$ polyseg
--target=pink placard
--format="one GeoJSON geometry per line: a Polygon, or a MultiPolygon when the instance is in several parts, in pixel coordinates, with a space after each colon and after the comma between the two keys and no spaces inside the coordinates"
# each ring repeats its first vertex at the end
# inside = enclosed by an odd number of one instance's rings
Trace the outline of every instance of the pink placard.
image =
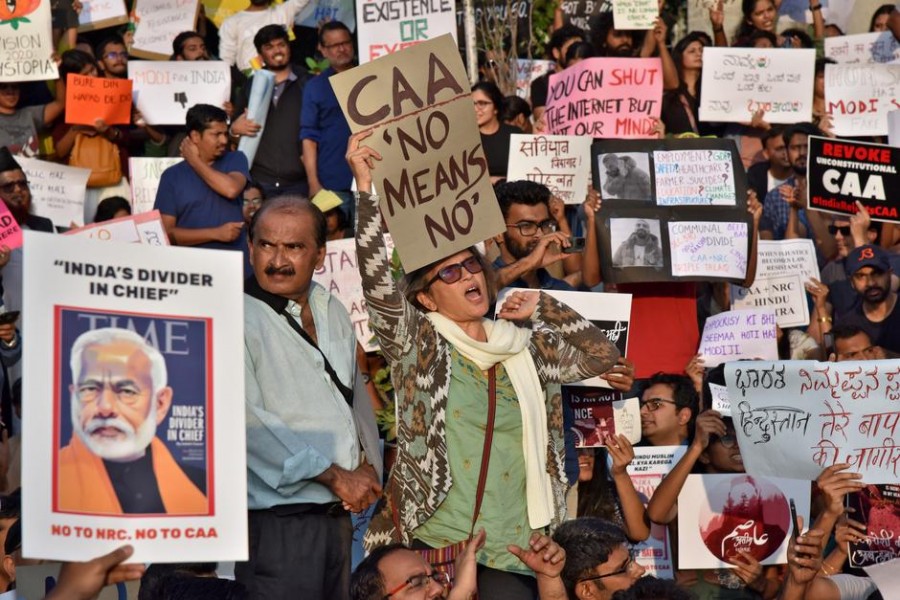
{"type": "Polygon", "coordinates": [[[584,135],[596,138],[618,138],[631,139],[655,137],[654,120],[660,117],[663,87],[661,61],[657,58],[604,58],[586,59],[559,73],[551,75],[544,118],[550,133],[564,135],[584,135]]]}
{"type": "Polygon", "coordinates": [[[11,249],[15,249],[21,247],[23,243],[23,237],[21,229],[4,202],[0,202],[0,246],[5,245],[11,249]]]}

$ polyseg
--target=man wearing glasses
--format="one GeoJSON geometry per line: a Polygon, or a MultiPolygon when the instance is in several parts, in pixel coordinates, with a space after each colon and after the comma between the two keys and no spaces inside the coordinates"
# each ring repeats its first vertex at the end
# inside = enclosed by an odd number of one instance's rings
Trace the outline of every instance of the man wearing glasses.
{"type": "Polygon", "coordinates": [[[116,35],[104,39],[96,48],[95,54],[103,70],[104,77],[109,78],[116,78],[123,79],[127,78],[128,51],[123,40],[120,36],[116,35]]]}
{"type": "Polygon", "coordinates": [[[554,541],[562,547],[566,554],[566,562],[561,575],[570,600],[609,600],[616,591],[629,589],[645,573],[645,569],[636,562],[624,531],[612,522],[595,517],[583,517],[563,523],[553,535],[554,541]]]}
{"type": "Polygon", "coordinates": [[[699,398],[691,381],[687,376],[659,373],[650,378],[640,400],[641,427],[645,445],[658,446],[675,446],[685,444],[693,427],[693,422],[699,410],[699,398]]]}
{"type": "Polygon", "coordinates": [[[571,232],[564,217],[557,219],[552,217],[550,211],[551,192],[546,186],[530,181],[502,182],[494,187],[507,228],[505,232],[493,238],[501,253],[494,264],[497,274],[499,287],[510,287],[572,291],[576,289],[564,280],[555,278],[545,268],[568,257],[562,250],[571,246],[571,232]]]}

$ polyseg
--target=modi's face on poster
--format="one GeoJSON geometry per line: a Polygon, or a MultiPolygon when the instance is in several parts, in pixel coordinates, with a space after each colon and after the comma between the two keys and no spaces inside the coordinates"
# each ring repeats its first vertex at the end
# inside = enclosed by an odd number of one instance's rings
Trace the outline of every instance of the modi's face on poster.
{"type": "Polygon", "coordinates": [[[73,429],[92,452],[104,459],[124,461],[133,460],[143,455],[156,433],[157,424],[166,414],[172,389],[155,390],[152,361],[141,346],[125,339],[85,346],[80,359],[80,372],[73,374],[71,411],[73,429]]]}

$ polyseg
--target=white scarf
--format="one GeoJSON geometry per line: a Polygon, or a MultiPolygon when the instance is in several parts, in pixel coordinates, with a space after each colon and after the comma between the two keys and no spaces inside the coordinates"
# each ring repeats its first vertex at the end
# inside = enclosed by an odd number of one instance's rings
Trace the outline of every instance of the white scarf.
{"type": "Polygon", "coordinates": [[[523,430],[522,445],[526,471],[526,487],[529,524],[533,530],[548,526],[555,511],[550,477],[547,471],[546,458],[549,439],[544,395],[534,362],[528,348],[532,332],[505,320],[492,321],[487,319],[482,321],[489,341],[480,342],[467,335],[455,322],[436,312],[429,312],[427,316],[441,336],[449,342],[464,356],[475,363],[483,371],[499,363],[503,364],[513,386],[520,407],[523,430]]]}

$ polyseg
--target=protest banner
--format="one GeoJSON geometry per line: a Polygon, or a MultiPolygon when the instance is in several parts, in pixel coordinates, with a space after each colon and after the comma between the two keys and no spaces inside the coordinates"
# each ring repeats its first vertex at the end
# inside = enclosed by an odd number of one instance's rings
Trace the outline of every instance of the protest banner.
{"type": "MultiPolygon", "coordinates": [[[[634,458],[626,469],[645,508],[659,484],[686,452],[686,446],[655,446],[653,447],[634,447],[634,458]]],[[[674,579],[673,557],[667,526],[651,523],[650,536],[644,541],[633,545],[636,562],[646,570],[646,575],[664,579],[674,579]]]]}
{"type": "Polygon", "coordinates": [[[725,372],[735,427],[748,473],[813,480],[825,468],[838,463],[849,463],[851,471],[862,473],[865,483],[896,483],[900,470],[900,445],[895,445],[894,435],[900,416],[896,405],[900,397],[900,364],[896,361],[876,361],[824,363],[812,361],[761,362],[727,363],[725,372]]]}
{"type": "Polygon", "coordinates": [[[660,10],[658,0],[616,0],[613,4],[613,10],[614,28],[617,30],[647,30],[652,29],[659,14],[660,10]]]}
{"type": "Polygon", "coordinates": [[[477,129],[468,81],[456,45],[451,36],[445,35],[331,77],[330,81],[353,133],[372,129],[374,134],[362,142],[381,154],[382,159],[372,173],[374,187],[381,199],[381,211],[407,272],[441,259],[506,229],[487,171],[487,163],[477,129]]]}
{"type": "Polygon", "coordinates": [[[193,31],[200,5],[199,0],[135,0],[133,12],[136,25],[133,44],[130,49],[130,54],[137,57],[158,60],[168,60],[172,54],[172,40],[182,31],[193,31]]]}
{"type": "Polygon", "coordinates": [[[862,202],[872,219],[889,222],[900,222],[900,198],[892,191],[900,188],[900,149],[885,145],[810,136],[807,164],[807,178],[810,209],[847,215],[855,214],[858,209],[856,202],[862,202]]]}
{"type": "Polygon", "coordinates": [[[864,568],[865,573],[875,584],[883,598],[896,598],[900,592],[900,559],[894,559],[883,563],[874,564],[864,568]]]}
{"type": "Polygon", "coordinates": [[[849,565],[854,568],[860,568],[900,558],[900,502],[900,485],[869,485],[861,490],[847,495],[846,504],[852,511],[852,518],[866,526],[864,540],[849,543],[849,565]]]}
{"type": "Polygon", "coordinates": [[[159,211],[152,212],[126,216],[98,223],[94,223],[65,232],[63,235],[86,238],[101,241],[109,241],[127,243],[141,243],[159,246],[169,246],[159,211]]]}
{"type": "Polygon", "coordinates": [[[231,76],[229,66],[221,61],[128,61],[128,77],[133,80],[133,92],[135,105],[149,125],[185,125],[185,114],[191,106],[202,103],[220,107],[230,99],[231,76]]]}
{"type": "Polygon", "coordinates": [[[93,77],[69,73],[67,77],[66,94],[65,122],[69,124],[94,126],[98,119],[103,120],[106,125],[126,125],[131,123],[132,89],[132,81],[124,79],[93,77]]]}
{"type": "Polygon", "coordinates": [[[798,516],[802,516],[804,523],[809,523],[810,501],[810,486],[808,482],[772,477],[762,477],[745,474],[691,474],[687,479],[679,495],[678,506],[678,569],[706,569],[735,568],[731,561],[736,559],[745,560],[740,553],[745,552],[764,565],[785,564],[787,560],[787,549],[792,533],[792,527],[789,501],[794,500],[798,516]]]}
{"type": "Polygon", "coordinates": [[[525,59],[515,58],[516,70],[516,95],[521,98],[526,99],[530,98],[531,88],[531,83],[537,78],[545,74],[553,72],[555,65],[554,61],[549,60],[531,59],[525,59]]]}
{"type": "Polygon", "coordinates": [[[362,283],[357,263],[355,239],[329,240],[326,245],[326,256],[322,267],[314,272],[313,279],[338,299],[348,311],[358,340],[367,353],[378,350],[377,342],[368,324],[368,314],[362,288],[362,283]]]}
{"type": "Polygon", "coordinates": [[[753,286],[749,288],[731,285],[732,309],[760,308],[767,307],[774,311],[777,325],[783,329],[808,325],[810,317],[805,285],[811,278],[821,279],[813,241],[808,239],[792,239],[788,240],[758,240],[757,245],[757,268],[753,286]]]}
{"type": "Polygon", "coordinates": [[[669,140],[594,140],[591,150],[592,178],[594,188],[602,192],[603,202],[596,224],[600,254],[599,260],[605,281],[621,283],[626,282],[704,280],[714,279],[738,282],[743,281],[749,263],[752,221],[746,210],[746,175],[733,141],[716,139],[673,139],[669,140]]]}
{"type": "Polygon", "coordinates": [[[561,135],[583,135],[595,138],[648,138],[654,136],[654,121],[660,117],[662,92],[662,68],[659,58],[615,58],[605,57],[584,59],[571,67],[550,76],[546,109],[544,115],[549,133],[561,135]]]}
{"type": "Polygon", "coordinates": [[[32,210],[34,214],[51,219],[56,227],[65,228],[82,225],[84,220],[84,203],[87,181],[90,175],[90,170],[31,158],[16,157],[28,179],[32,198],[32,210]]]}
{"type": "Polygon", "coordinates": [[[825,64],[825,90],[826,112],[832,116],[832,130],[837,137],[882,136],[888,134],[887,113],[898,108],[897,100],[900,96],[900,64],[825,64]]]}
{"type": "Polygon", "coordinates": [[[793,123],[812,120],[815,53],[814,49],[752,48],[721,48],[708,46],[703,49],[702,94],[699,110],[700,121],[725,122],[749,122],[756,111],[765,110],[765,120],[770,123],[793,123]]]}
{"type": "Polygon", "coordinates": [[[81,0],[82,7],[78,15],[79,24],[78,31],[83,33],[103,29],[128,22],[128,12],[123,0],[81,0]]]}
{"type": "Polygon", "coordinates": [[[581,204],[585,200],[590,173],[590,151],[591,139],[584,136],[552,136],[521,134],[512,134],[510,138],[510,148],[507,173],[507,181],[526,180],[542,184],[549,188],[552,194],[567,204],[581,204]]]}
{"type": "Polygon", "coordinates": [[[4,11],[0,11],[0,29],[4,41],[0,46],[0,82],[18,82],[48,80],[59,78],[56,64],[52,57],[54,51],[51,33],[51,0],[38,0],[33,2],[7,3],[4,11]]]}
{"type": "Polygon", "coordinates": [[[356,0],[356,10],[359,27],[357,31],[359,64],[367,63],[383,56],[389,55],[427,40],[435,39],[444,34],[450,34],[455,42],[457,34],[455,3],[451,0],[428,0],[424,1],[406,0],[356,0]]]}
{"type": "Polygon", "coordinates": [[[179,157],[129,157],[132,214],[138,214],[152,211],[162,172],[183,160],[179,157]]]}
{"type": "Polygon", "coordinates": [[[127,542],[135,547],[134,562],[173,562],[247,560],[246,477],[231,476],[246,470],[242,352],[233,352],[243,344],[242,270],[240,253],[205,252],[187,248],[119,244],[112,253],[108,245],[29,231],[25,233],[24,271],[47,275],[25,279],[24,301],[29,308],[24,317],[30,340],[25,352],[24,392],[30,400],[23,433],[23,501],[30,509],[23,513],[23,555],[48,559],[77,560],[106,553],[127,542]],[[96,418],[96,394],[125,393],[98,376],[126,356],[135,394],[128,402],[144,402],[148,416],[126,424],[138,434],[125,440],[100,439],[96,418]],[[117,484],[124,470],[109,468],[109,456],[129,472],[140,474],[154,494],[122,495],[117,484]],[[152,462],[121,459],[150,451],[152,462]],[[154,381],[165,381],[153,392],[154,381]],[[179,265],[173,271],[159,265],[179,265]]]}
{"type": "Polygon", "coordinates": [[[900,44],[890,31],[885,31],[833,37],[826,37],[824,41],[825,56],[834,59],[837,63],[848,64],[892,63],[900,61],[900,44]]]}
{"type": "Polygon", "coordinates": [[[750,359],[775,360],[778,356],[774,313],[769,309],[728,310],[707,318],[702,335],[698,352],[708,369],[733,360],[750,359]]]}

